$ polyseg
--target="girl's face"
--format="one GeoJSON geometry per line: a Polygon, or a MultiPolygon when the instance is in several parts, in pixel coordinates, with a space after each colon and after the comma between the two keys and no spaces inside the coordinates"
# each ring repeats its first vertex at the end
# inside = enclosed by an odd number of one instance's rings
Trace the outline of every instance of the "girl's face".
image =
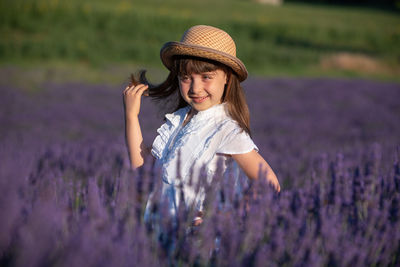
{"type": "Polygon", "coordinates": [[[225,85],[227,82],[227,76],[225,72],[220,69],[215,69],[217,70],[206,72],[198,73],[194,73],[183,75],[178,76],[179,82],[179,86],[181,95],[186,102],[196,111],[203,111],[209,108],[222,102],[222,98],[224,91],[225,85]]]}

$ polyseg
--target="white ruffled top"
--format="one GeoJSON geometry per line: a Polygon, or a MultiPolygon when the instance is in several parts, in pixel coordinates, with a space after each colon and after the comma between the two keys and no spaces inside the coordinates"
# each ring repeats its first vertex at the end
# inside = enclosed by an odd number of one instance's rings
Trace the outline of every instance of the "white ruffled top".
{"type": "MultiPolygon", "coordinates": [[[[257,147],[247,133],[241,129],[237,122],[230,117],[227,113],[225,104],[218,104],[204,111],[200,111],[192,117],[188,123],[184,126],[182,125],[191,107],[189,106],[182,108],[171,114],[165,114],[166,122],[157,130],[158,134],[153,143],[151,154],[157,158],[157,163],[162,169],[162,177],[164,184],[175,187],[184,182],[185,197],[185,201],[191,203],[196,197],[193,190],[187,186],[190,178],[191,184],[195,185],[201,175],[200,171],[204,167],[208,178],[212,178],[217,169],[218,162],[222,162],[222,167],[224,172],[228,171],[233,172],[238,174],[238,169],[235,161],[228,155],[247,153],[254,149],[258,151],[257,147]]],[[[172,197],[177,198],[177,190],[173,190],[172,197]]]]}

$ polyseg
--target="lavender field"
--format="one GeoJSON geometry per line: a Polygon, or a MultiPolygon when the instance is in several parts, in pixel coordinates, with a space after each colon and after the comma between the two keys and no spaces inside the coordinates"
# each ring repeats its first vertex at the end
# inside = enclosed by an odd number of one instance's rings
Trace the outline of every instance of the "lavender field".
{"type": "MultiPolygon", "coordinates": [[[[154,225],[143,223],[143,213],[149,191],[159,200],[159,174],[152,166],[151,160],[139,171],[130,171],[124,140],[122,93],[124,86],[91,85],[75,83],[43,84],[41,90],[30,90],[1,85],[0,91],[0,266],[158,266],[162,265],[235,266],[400,266],[400,84],[361,80],[275,78],[267,80],[253,78],[244,83],[250,109],[253,139],[278,176],[283,190],[278,195],[260,180],[253,183],[243,183],[243,194],[236,194],[232,183],[217,176],[208,188],[208,196],[206,200],[204,222],[198,227],[191,226],[194,211],[181,208],[177,223],[164,215],[166,211],[162,202],[158,202],[153,211],[154,225]]],[[[161,110],[152,102],[145,98],[141,114],[142,129],[146,143],[150,145],[163,118],[161,110]]]]}

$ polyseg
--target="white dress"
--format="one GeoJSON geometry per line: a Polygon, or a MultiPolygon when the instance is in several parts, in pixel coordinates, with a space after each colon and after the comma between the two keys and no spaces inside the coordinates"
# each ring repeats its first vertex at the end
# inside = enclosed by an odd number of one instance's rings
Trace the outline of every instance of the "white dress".
{"type": "MultiPolygon", "coordinates": [[[[198,210],[202,210],[202,203],[204,199],[204,190],[196,194],[195,186],[201,177],[206,177],[208,183],[216,172],[219,164],[222,168],[222,172],[226,174],[229,173],[229,177],[234,177],[234,184],[239,177],[239,169],[235,161],[228,155],[247,153],[254,149],[258,152],[258,149],[248,134],[239,127],[238,123],[227,114],[225,104],[218,104],[204,111],[201,111],[194,115],[186,125],[181,127],[191,107],[190,106],[182,108],[171,114],[166,114],[166,121],[157,131],[159,135],[154,140],[151,152],[156,159],[156,166],[161,167],[162,179],[162,195],[168,203],[169,210],[172,215],[176,214],[180,201],[180,194],[179,187],[183,188],[184,196],[184,203],[189,206],[194,205],[198,210]]],[[[148,214],[151,203],[151,196],[146,206],[145,221],[148,214]]]]}

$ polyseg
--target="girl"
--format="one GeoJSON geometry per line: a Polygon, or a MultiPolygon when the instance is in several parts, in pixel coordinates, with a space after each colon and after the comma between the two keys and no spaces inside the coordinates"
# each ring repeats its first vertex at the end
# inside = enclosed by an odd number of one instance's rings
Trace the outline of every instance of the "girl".
{"type": "MultiPolygon", "coordinates": [[[[250,136],[249,113],[243,90],[240,83],[246,79],[248,74],[244,65],[236,56],[236,47],[234,41],[226,32],[211,26],[200,25],[189,28],[184,34],[180,42],[167,42],[160,51],[161,60],[170,72],[166,80],[158,86],[153,86],[146,80],[144,70],[138,79],[132,78],[132,84],[123,91],[126,123],[126,139],[132,168],[136,169],[144,164],[144,145],[139,120],[139,114],[142,94],[159,100],[175,96],[178,101],[174,112],[165,116],[166,122],[157,130],[158,134],[152,146],[151,153],[156,159],[156,163],[162,170],[162,179],[163,183],[162,194],[168,202],[171,215],[176,213],[180,200],[179,185],[184,191],[184,203],[195,206],[201,215],[204,192],[197,194],[189,182],[200,178],[200,171],[204,166],[208,181],[217,172],[217,166],[222,166],[223,172],[238,175],[237,166],[251,179],[257,179],[260,173],[264,173],[267,180],[279,192],[280,186],[276,176],[269,165],[259,153],[250,136]]],[[[200,215],[194,220],[195,225],[201,224],[202,219],[200,215]]]]}

